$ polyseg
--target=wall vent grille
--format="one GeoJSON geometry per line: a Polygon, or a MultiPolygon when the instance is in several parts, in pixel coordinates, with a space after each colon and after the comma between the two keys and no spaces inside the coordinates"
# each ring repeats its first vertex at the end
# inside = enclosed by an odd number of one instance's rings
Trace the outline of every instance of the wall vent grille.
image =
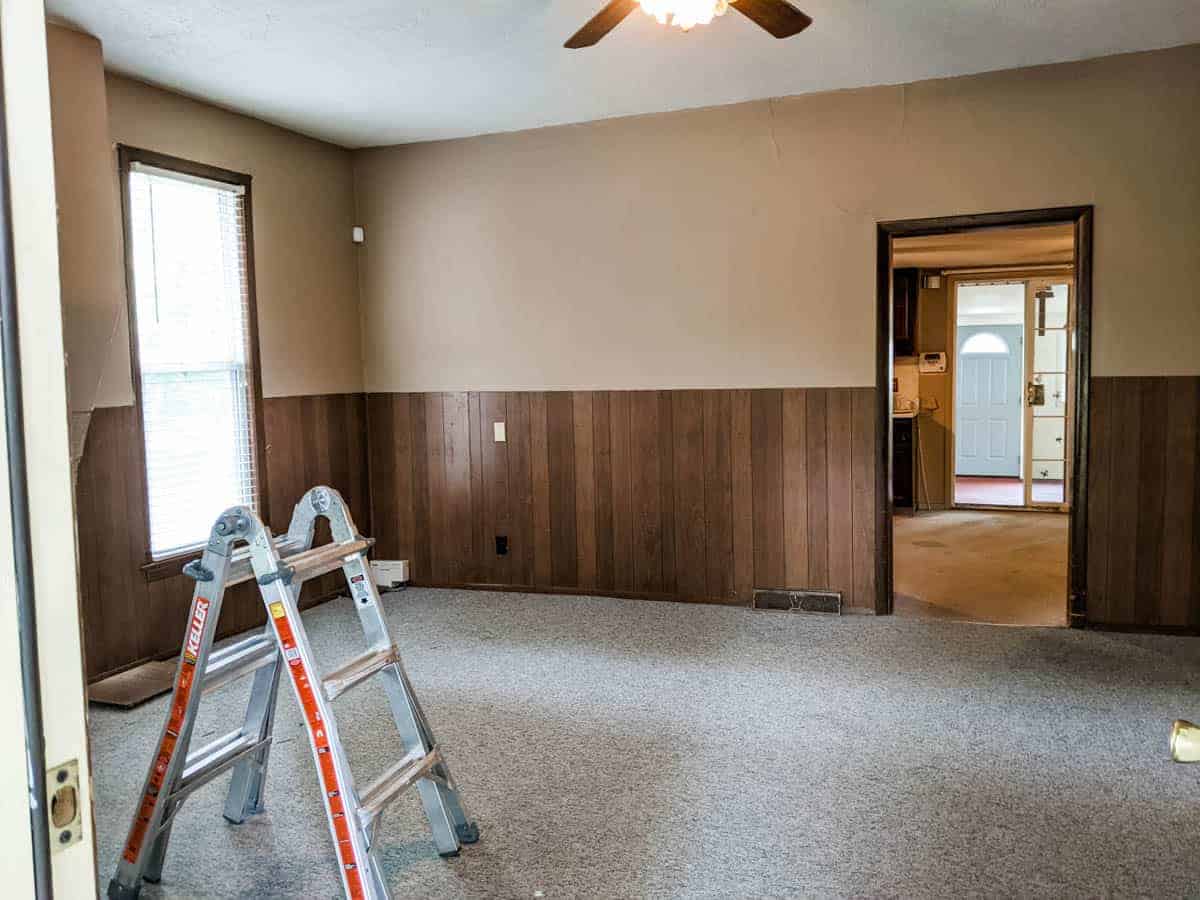
{"type": "Polygon", "coordinates": [[[842,596],[841,592],[811,590],[758,589],[754,593],[754,608],[767,610],[842,615],[842,596]]]}

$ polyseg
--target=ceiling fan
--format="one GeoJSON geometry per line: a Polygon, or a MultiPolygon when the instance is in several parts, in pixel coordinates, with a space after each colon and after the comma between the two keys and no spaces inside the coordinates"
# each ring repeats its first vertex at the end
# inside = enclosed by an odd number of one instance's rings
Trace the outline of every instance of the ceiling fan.
{"type": "Polygon", "coordinates": [[[730,8],[736,10],[778,39],[788,38],[802,31],[812,23],[812,19],[785,0],[612,0],[563,45],[569,49],[580,49],[594,45],[616,27],[639,5],[662,24],[670,24],[687,31],[697,24],[707,24],[730,8]]]}

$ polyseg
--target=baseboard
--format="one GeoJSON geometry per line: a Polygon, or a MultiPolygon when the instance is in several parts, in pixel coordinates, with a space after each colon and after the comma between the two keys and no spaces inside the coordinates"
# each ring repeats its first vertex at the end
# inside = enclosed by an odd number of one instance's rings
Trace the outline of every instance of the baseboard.
{"type": "Polygon", "coordinates": [[[525,593],[545,595],[589,596],[654,601],[727,606],[749,608],[750,604],[734,598],[726,599],[703,597],[692,597],[671,593],[655,592],[618,591],[599,588],[557,587],[470,582],[456,583],[420,581],[410,581],[410,587],[417,587],[513,593],[525,593]]]}
{"type": "Polygon", "coordinates": [[[1082,628],[1093,631],[1102,632],[1134,634],[1151,634],[1192,637],[1200,636],[1200,626],[1143,625],[1131,624],[1118,624],[1087,622],[1082,628]]]}

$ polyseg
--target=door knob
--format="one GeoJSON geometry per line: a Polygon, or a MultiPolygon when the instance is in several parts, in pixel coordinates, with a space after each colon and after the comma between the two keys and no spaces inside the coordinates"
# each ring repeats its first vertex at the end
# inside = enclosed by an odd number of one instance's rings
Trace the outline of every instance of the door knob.
{"type": "Polygon", "coordinates": [[[1026,401],[1028,406],[1045,406],[1045,385],[1030,382],[1027,384],[1026,401]]]}

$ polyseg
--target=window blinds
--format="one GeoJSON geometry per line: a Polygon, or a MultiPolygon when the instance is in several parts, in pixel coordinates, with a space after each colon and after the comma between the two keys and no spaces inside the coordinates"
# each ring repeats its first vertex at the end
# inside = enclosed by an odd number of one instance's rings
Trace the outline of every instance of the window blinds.
{"type": "Polygon", "coordinates": [[[257,510],[255,427],[249,345],[249,301],[243,188],[134,164],[129,173],[129,205],[137,344],[148,495],[151,558],[160,559],[203,545],[217,516],[230,505],[245,505],[257,510]]]}

